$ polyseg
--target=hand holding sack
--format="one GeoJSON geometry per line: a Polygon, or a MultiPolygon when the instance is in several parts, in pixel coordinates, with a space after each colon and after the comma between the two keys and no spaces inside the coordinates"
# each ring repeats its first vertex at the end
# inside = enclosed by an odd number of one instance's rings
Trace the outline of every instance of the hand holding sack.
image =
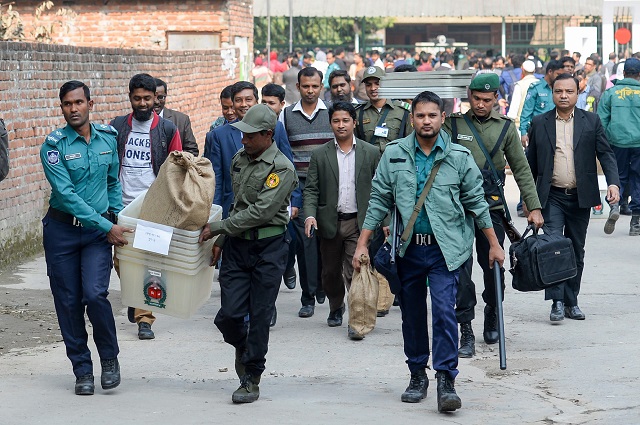
{"type": "Polygon", "coordinates": [[[215,175],[210,161],[203,157],[194,157],[190,152],[173,151],[161,167],[155,180],[150,187],[143,203],[139,219],[174,227],[183,230],[193,231],[201,229],[208,221],[215,190],[215,175]]]}
{"type": "Polygon", "coordinates": [[[370,265],[370,261],[368,255],[362,255],[360,259],[361,265],[360,271],[355,271],[352,280],[348,296],[349,312],[349,327],[362,336],[370,332],[374,329],[376,321],[378,308],[377,309],[379,290],[379,284],[370,265]]]}

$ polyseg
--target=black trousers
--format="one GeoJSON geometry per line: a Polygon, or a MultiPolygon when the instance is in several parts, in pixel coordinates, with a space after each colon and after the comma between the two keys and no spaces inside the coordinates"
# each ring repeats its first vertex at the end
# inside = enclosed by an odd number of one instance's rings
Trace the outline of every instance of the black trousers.
{"type": "Polygon", "coordinates": [[[286,267],[289,244],[288,232],[281,235],[255,241],[251,241],[228,236],[224,244],[222,262],[219,277],[221,289],[221,307],[214,322],[221,332],[225,341],[237,348],[246,347],[242,361],[248,373],[257,377],[264,372],[269,338],[269,327],[282,277],[286,267]],[[244,320],[249,315],[248,327],[244,320]]]}
{"type": "MultiPolygon", "coordinates": [[[[475,317],[475,307],[477,303],[476,296],[475,285],[472,279],[473,254],[472,254],[460,269],[458,289],[456,299],[456,316],[458,323],[471,322],[475,317]]],[[[484,289],[482,295],[485,304],[496,306],[496,297],[494,273],[489,264],[489,242],[482,230],[475,226],[475,237],[477,261],[483,271],[484,289]]],[[[504,248],[505,231],[501,219],[503,212],[500,210],[491,210],[490,214],[495,232],[500,245],[504,248]]],[[[505,289],[504,276],[504,269],[501,267],[502,292],[503,298],[505,289]]]]}
{"type": "Polygon", "coordinates": [[[546,206],[541,210],[545,223],[545,229],[552,234],[559,234],[569,238],[572,242],[576,259],[577,273],[575,277],[567,280],[561,284],[546,290],[545,295],[545,300],[563,301],[566,306],[578,306],[577,299],[580,289],[581,278],[584,266],[584,260],[586,237],[590,214],[590,208],[579,208],[578,195],[567,195],[563,192],[551,189],[546,206]]]}
{"type": "MultiPolygon", "coordinates": [[[[303,306],[310,305],[315,305],[316,295],[323,294],[321,279],[321,259],[319,247],[319,237],[308,238],[305,233],[305,216],[301,207],[298,217],[293,220],[296,237],[296,254],[298,266],[300,285],[302,290],[301,303],[303,306]]],[[[306,179],[300,178],[299,186],[303,192],[306,179]]]]}

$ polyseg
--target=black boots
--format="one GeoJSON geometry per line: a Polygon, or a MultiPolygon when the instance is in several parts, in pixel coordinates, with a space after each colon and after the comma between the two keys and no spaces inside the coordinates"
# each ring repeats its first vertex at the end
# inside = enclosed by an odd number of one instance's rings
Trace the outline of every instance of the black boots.
{"type": "Polygon", "coordinates": [[[101,376],[101,385],[103,389],[111,389],[115,388],[120,385],[121,380],[119,363],[116,357],[112,359],[101,360],[102,375],[101,376]]]}
{"type": "Polygon", "coordinates": [[[484,330],[483,335],[484,339],[487,344],[494,344],[498,342],[499,338],[499,333],[497,329],[497,316],[496,307],[487,304],[484,309],[484,330]]]}
{"type": "Polygon", "coordinates": [[[260,376],[254,376],[247,374],[240,378],[240,385],[238,389],[232,394],[232,399],[233,403],[251,403],[255,401],[259,398],[259,388],[260,376]]]}
{"type": "Polygon", "coordinates": [[[637,215],[634,213],[631,218],[629,234],[631,236],[639,236],[640,234],[640,215],[637,215]]]}
{"type": "Polygon", "coordinates": [[[475,353],[475,337],[472,329],[471,322],[460,323],[460,330],[461,334],[460,339],[460,347],[458,353],[459,357],[464,358],[471,358],[475,353]]]}
{"type": "Polygon", "coordinates": [[[418,403],[427,396],[427,391],[429,384],[428,378],[424,369],[418,371],[411,374],[410,382],[404,393],[401,396],[401,401],[411,403],[418,403]]]}
{"type": "Polygon", "coordinates": [[[456,393],[454,385],[454,380],[450,378],[448,372],[442,371],[437,371],[436,374],[437,385],[438,409],[439,412],[450,412],[461,408],[461,400],[456,393]]]}
{"type": "Polygon", "coordinates": [[[93,395],[95,387],[94,384],[94,377],[92,374],[89,374],[78,377],[76,380],[75,387],[75,395],[93,395]]]}

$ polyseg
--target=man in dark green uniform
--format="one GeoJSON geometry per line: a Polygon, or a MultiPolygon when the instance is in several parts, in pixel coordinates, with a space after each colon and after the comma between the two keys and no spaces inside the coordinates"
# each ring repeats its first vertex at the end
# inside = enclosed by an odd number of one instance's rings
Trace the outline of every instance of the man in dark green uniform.
{"type": "Polygon", "coordinates": [[[378,146],[382,152],[387,143],[406,136],[412,132],[411,122],[407,105],[401,102],[379,97],[378,92],[380,85],[380,78],[385,75],[385,71],[375,65],[364,70],[364,78],[360,84],[364,84],[369,101],[359,108],[357,118],[356,137],[378,146]]]}
{"type": "Polygon", "coordinates": [[[227,235],[217,240],[213,252],[212,265],[216,263],[224,249],[219,278],[221,289],[221,307],[214,321],[223,335],[225,341],[236,348],[236,371],[240,379],[240,387],[232,394],[233,403],[250,403],[258,399],[260,378],[265,369],[265,357],[268,347],[269,327],[279,288],[287,263],[290,241],[287,230],[290,214],[288,210],[291,193],[299,185],[293,164],[272,141],[278,117],[266,104],[252,106],[242,120],[231,124],[243,133],[242,143],[244,147],[232,158],[231,171],[234,201],[228,218],[205,226],[200,239],[205,240],[217,235],[227,235]],[[245,319],[248,313],[249,317],[248,328],[245,319]]]}
{"type": "MultiPolygon", "coordinates": [[[[528,221],[541,228],[543,222],[540,204],[531,172],[521,146],[519,133],[515,125],[509,118],[494,111],[493,107],[498,98],[499,78],[495,73],[479,74],[470,84],[470,109],[465,114],[455,113],[449,116],[445,122],[446,130],[451,133],[453,141],[462,145],[470,150],[477,165],[482,171],[484,181],[485,197],[490,207],[490,213],[494,229],[502,248],[504,245],[505,231],[502,219],[504,212],[502,197],[498,194],[492,192],[486,182],[491,179],[492,174],[490,166],[480,144],[484,144],[498,173],[501,183],[505,178],[504,170],[507,160],[530,213],[528,221]]],[[[459,357],[472,357],[475,352],[475,339],[471,325],[474,315],[476,302],[475,286],[471,278],[473,257],[472,255],[461,269],[456,302],[456,313],[461,330],[461,335],[459,352],[459,357]]],[[[486,344],[495,344],[498,340],[495,283],[494,274],[488,261],[489,242],[476,225],[476,250],[478,261],[484,273],[484,285],[483,298],[486,305],[484,311],[485,319],[483,336],[486,344]]],[[[504,294],[504,270],[501,270],[502,288],[504,294]]]]}

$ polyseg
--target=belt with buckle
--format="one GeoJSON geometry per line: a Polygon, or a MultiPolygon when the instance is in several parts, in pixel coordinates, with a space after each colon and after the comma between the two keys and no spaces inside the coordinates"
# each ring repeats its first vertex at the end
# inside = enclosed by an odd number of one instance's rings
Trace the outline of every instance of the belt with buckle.
{"type": "Polygon", "coordinates": [[[573,196],[578,194],[577,189],[578,188],[564,188],[553,186],[551,186],[551,189],[555,191],[564,193],[566,195],[573,196]]]}
{"type": "Polygon", "coordinates": [[[435,236],[431,234],[419,234],[417,233],[413,235],[413,240],[414,244],[422,246],[435,245],[437,245],[437,242],[435,236]]]}
{"type": "MultiPolygon", "coordinates": [[[[83,227],[83,226],[79,219],[71,214],[65,212],[54,208],[50,207],[48,211],[49,217],[55,220],[63,223],[72,225],[76,227],[83,227]]],[[[100,215],[113,223],[110,212],[106,212],[100,215]]]]}
{"type": "Polygon", "coordinates": [[[340,221],[344,221],[353,219],[357,218],[357,213],[344,213],[338,212],[338,220],[340,221]]]}
{"type": "Polygon", "coordinates": [[[278,236],[286,232],[286,226],[265,226],[267,227],[262,227],[250,229],[243,232],[237,237],[247,240],[259,240],[271,237],[278,236]]]}

